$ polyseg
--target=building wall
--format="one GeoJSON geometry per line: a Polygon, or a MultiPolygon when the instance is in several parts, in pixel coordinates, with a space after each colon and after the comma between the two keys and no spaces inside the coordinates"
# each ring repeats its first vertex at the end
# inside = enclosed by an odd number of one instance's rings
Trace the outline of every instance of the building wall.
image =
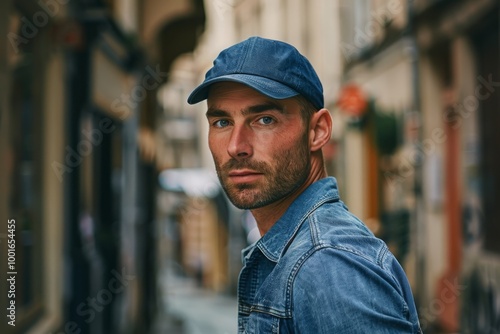
{"type": "MultiPolygon", "coordinates": [[[[443,108],[444,108],[442,78],[438,76],[438,71],[429,56],[424,53],[420,63],[421,73],[423,128],[423,137],[422,142],[425,146],[424,181],[424,192],[426,208],[425,219],[426,239],[429,246],[426,251],[427,264],[426,277],[427,294],[425,300],[431,301],[437,288],[437,283],[446,270],[449,262],[449,256],[448,245],[450,238],[447,221],[449,217],[445,209],[446,203],[445,182],[446,168],[445,153],[447,140],[445,132],[446,124],[443,108]]],[[[451,41],[455,76],[456,103],[463,101],[469,96],[473,96],[476,83],[476,72],[473,53],[470,43],[464,36],[459,36],[451,41]]],[[[461,195],[464,205],[467,201],[469,196],[471,201],[475,201],[473,188],[468,191],[468,175],[477,163],[477,157],[474,152],[477,146],[478,128],[477,114],[468,114],[467,119],[462,119],[457,127],[460,138],[461,155],[459,168],[461,195]],[[467,153],[468,149],[473,151],[467,153]]]]}
{"type": "Polygon", "coordinates": [[[427,157],[424,168],[425,182],[423,190],[424,194],[426,209],[424,221],[425,227],[424,243],[429,246],[425,248],[425,258],[429,260],[426,266],[426,278],[425,285],[427,288],[425,295],[421,297],[425,304],[432,300],[436,285],[437,280],[444,270],[446,265],[446,249],[447,245],[446,230],[444,207],[444,178],[443,169],[444,163],[443,154],[443,135],[444,131],[442,126],[441,107],[441,97],[439,83],[439,79],[436,75],[435,70],[430,63],[429,59],[422,58],[420,63],[421,75],[421,93],[423,121],[423,136],[434,148],[427,157]]]}
{"type": "MultiPolygon", "coordinates": [[[[47,17],[46,21],[37,21],[36,32],[30,35],[23,24],[33,17],[30,11],[22,12],[8,1],[3,3],[2,20],[6,24],[1,59],[1,75],[4,86],[1,111],[2,141],[1,156],[6,163],[1,174],[5,177],[0,198],[2,219],[16,219],[16,227],[14,240],[16,247],[16,303],[16,327],[7,326],[1,331],[6,332],[13,329],[24,332],[46,332],[59,326],[63,320],[63,273],[62,248],[63,244],[62,197],[63,186],[50,166],[53,160],[61,160],[65,142],[63,133],[64,115],[64,59],[62,50],[55,47],[54,41],[46,30],[53,24],[41,7],[35,7],[39,17],[47,17]]],[[[7,237],[1,240],[2,246],[7,245],[7,237]]],[[[63,15],[64,9],[59,7],[59,14],[63,15]]],[[[8,302],[6,296],[2,296],[2,302],[8,302]]],[[[6,279],[4,270],[1,281],[6,279]]],[[[1,230],[2,235],[8,231],[1,230]]]]}
{"type": "MultiPolygon", "coordinates": [[[[9,17],[12,9],[10,1],[5,1],[0,4],[0,44],[2,47],[0,50],[0,158],[6,163],[0,164],[0,184],[3,184],[0,188],[0,218],[2,222],[6,222],[11,218],[8,211],[9,207],[8,201],[10,193],[9,179],[11,166],[11,157],[9,141],[10,139],[10,117],[8,100],[10,95],[10,69],[8,59],[8,42],[7,35],[9,27],[9,17]]],[[[7,254],[8,250],[7,245],[7,232],[5,228],[1,228],[0,249],[1,254],[7,254]]],[[[6,278],[3,273],[0,276],[0,287],[1,291],[8,291],[6,278]]],[[[6,321],[0,322],[0,331],[7,332],[8,325],[6,321]]],[[[3,269],[6,267],[5,259],[1,259],[0,263],[3,269]]],[[[4,305],[6,298],[2,296],[2,305],[4,305]]]]}
{"type": "MultiPolygon", "coordinates": [[[[46,305],[46,321],[41,322],[39,326],[31,330],[35,332],[49,332],[51,328],[59,325],[64,318],[63,307],[63,292],[61,288],[64,284],[64,259],[63,255],[64,225],[63,211],[61,209],[61,203],[64,203],[64,186],[55,175],[52,168],[45,168],[43,172],[43,187],[44,191],[43,200],[44,214],[43,218],[44,226],[44,235],[51,236],[43,239],[44,259],[44,277],[43,281],[46,305]]],[[[64,102],[65,91],[64,86],[65,71],[64,66],[64,56],[58,52],[51,55],[47,65],[47,83],[43,96],[52,97],[44,100],[44,113],[46,117],[43,123],[45,136],[44,141],[43,154],[47,162],[65,160],[63,155],[65,143],[64,127],[65,123],[64,102]]]]}
{"type": "MultiPolygon", "coordinates": [[[[401,39],[390,47],[379,54],[371,58],[369,62],[362,62],[350,68],[344,72],[344,83],[355,84],[361,88],[368,99],[373,99],[377,107],[385,113],[391,113],[403,120],[411,110],[412,100],[412,89],[411,60],[405,51],[406,41],[401,39]]],[[[366,154],[371,137],[363,141],[357,140],[358,144],[349,143],[353,132],[360,130],[347,130],[344,142],[347,146],[345,150],[345,157],[346,183],[345,190],[346,200],[352,211],[363,219],[373,218],[367,210],[367,203],[371,195],[366,190],[368,171],[367,155],[366,154]],[[354,166],[356,161],[360,161],[359,166],[354,166]],[[350,159],[351,155],[356,156],[350,159]]],[[[411,171],[404,176],[400,175],[397,178],[382,178],[380,182],[386,193],[384,207],[393,210],[411,205],[411,199],[404,199],[408,195],[401,192],[401,188],[413,180],[411,171]],[[395,179],[399,182],[394,183],[395,179]]],[[[400,168],[397,162],[393,163],[397,172],[400,168]]],[[[401,127],[400,131],[403,136],[405,129],[401,127]]],[[[349,117],[342,115],[347,122],[349,117]]],[[[404,157],[405,152],[401,151],[400,155],[404,157]]]]}
{"type": "Polygon", "coordinates": [[[161,46],[159,43],[159,32],[164,25],[178,18],[189,14],[193,7],[191,1],[181,0],[171,0],[167,1],[159,0],[150,0],[138,2],[137,0],[127,0],[125,1],[119,1],[124,3],[123,8],[118,14],[123,13],[132,13],[138,16],[135,19],[131,18],[121,20],[125,29],[136,26],[138,30],[134,31],[135,36],[140,36],[139,43],[146,48],[148,56],[154,61],[158,61],[161,56],[160,52],[161,46]],[[125,10],[129,7],[136,7],[135,11],[129,10],[125,10]],[[134,1],[139,3],[134,5],[134,1]]]}
{"type": "MultiPolygon", "coordinates": [[[[95,333],[132,331],[147,332],[155,310],[154,267],[149,264],[148,248],[154,253],[153,235],[149,229],[153,223],[151,209],[139,200],[150,200],[151,186],[139,171],[140,165],[137,138],[138,108],[132,110],[136,117],[120,119],[121,114],[113,114],[113,104],[142,85],[142,68],[134,68],[140,61],[139,45],[134,43],[133,35],[137,33],[140,12],[135,0],[78,2],[51,1],[52,7],[44,7],[40,1],[3,1],[0,10],[0,85],[1,89],[0,120],[0,156],[5,163],[1,165],[0,216],[4,222],[13,218],[17,219],[16,235],[18,274],[16,284],[16,327],[12,328],[3,321],[0,325],[0,332],[39,333],[66,332],[95,333]],[[130,283],[119,293],[112,293],[112,300],[102,300],[109,296],[110,273],[114,270],[133,276],[130,283]],[[96,60],[89,51],[100,47],[106,50],[107,63],[102,61],[99,73],[91,73],[96,60]],[[95,296],[100,304],[92,319],[81,313],[81,305],[88,311],[88,300],[95,296]],[[110,134],[95,121],[106,116],[114,127],[110,134]],[[96,101],[90,92],[96,87],[104,100],[96,101]],[[88,6],[93,6],[93,21],[89,23],[88,6]],[[37,26],[31,30],[22,25],[28,21],[37,26]],[[20,45],[12,41],[12,34],[18,34],[20,45]],[[76,152],[70,162],[68,157],[70,149],[76,152]],[[52,16],[47,10],[58,11],[52,16]]],[[[6,232],[2,228],[0,235],[1,254],[7,254],[6,232]]],[[[6,271],[0,274],[2,291],[6,291],[6,271]]],[[[9,301],[2,295],[2,305],[9,301]]],[[[2,268],[8,267],[1,257],[2,268]]]]}

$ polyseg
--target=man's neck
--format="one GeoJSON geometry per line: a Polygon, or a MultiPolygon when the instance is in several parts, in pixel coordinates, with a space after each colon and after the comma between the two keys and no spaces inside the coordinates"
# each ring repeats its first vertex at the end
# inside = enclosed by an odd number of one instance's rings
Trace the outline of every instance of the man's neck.
{"type": "Polygon", "coordinates": [[[286,211],[296,198],[312,184],[321,179],[327,177],[326,169],[324,167],[322,163],[321,166],[312,166],[310,174],[303,184],[287,196],[275,202],[264,207],[252,210],[251,211],[256,221],[261,236],[264,236],[286,211]]]}

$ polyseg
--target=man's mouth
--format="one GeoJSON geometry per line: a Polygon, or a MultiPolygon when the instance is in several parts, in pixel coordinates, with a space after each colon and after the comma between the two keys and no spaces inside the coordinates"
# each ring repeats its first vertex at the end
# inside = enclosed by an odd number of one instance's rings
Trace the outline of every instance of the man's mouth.
{"type": "Polygon", "coordinates": [[[238,183],[246,183],[255,181],[263,175],[262,173],[252,170],[244,169],[240,169],[242,170],[233,170],[228,173],[228,176],[231,181],[238,183]]]}

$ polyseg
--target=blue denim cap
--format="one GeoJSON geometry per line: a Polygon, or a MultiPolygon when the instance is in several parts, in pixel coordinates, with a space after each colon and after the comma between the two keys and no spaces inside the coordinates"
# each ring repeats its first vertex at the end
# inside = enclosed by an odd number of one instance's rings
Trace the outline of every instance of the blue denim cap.
{"type": "Polygon", "coordinates": [[[319,78],[309,61],[292,45],[279,41],[256,37],[252,37],[222,51],[214,61],[213,66],[206,74],[203,83],[193,90],[187,100],[189,104],[194,104],[206,99],[211,85],[218,82],[230,81],[244,84],[273,99],[284,99],[301,95],[314,105],[318,110],[324,107],[323,89],[319,78]]]}

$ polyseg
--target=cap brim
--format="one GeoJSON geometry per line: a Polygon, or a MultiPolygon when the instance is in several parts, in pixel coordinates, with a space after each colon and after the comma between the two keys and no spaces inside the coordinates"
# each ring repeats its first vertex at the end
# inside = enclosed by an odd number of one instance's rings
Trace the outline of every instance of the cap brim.
{"type": "Polygon", "coordinates": [[[284,99],[293,97],[300,94],[284,84],[278,82],[264,77],[246,74],[231,74],[229,75],[222,76],[205,81],[195,89],[193,91],[189,96],[187,100],[188,104],[195,104],[208,98],[209,90],[211,85],[218,82],[237,82],[248,86],[256,90],[262,94],[274,99],[284,99]]]}

